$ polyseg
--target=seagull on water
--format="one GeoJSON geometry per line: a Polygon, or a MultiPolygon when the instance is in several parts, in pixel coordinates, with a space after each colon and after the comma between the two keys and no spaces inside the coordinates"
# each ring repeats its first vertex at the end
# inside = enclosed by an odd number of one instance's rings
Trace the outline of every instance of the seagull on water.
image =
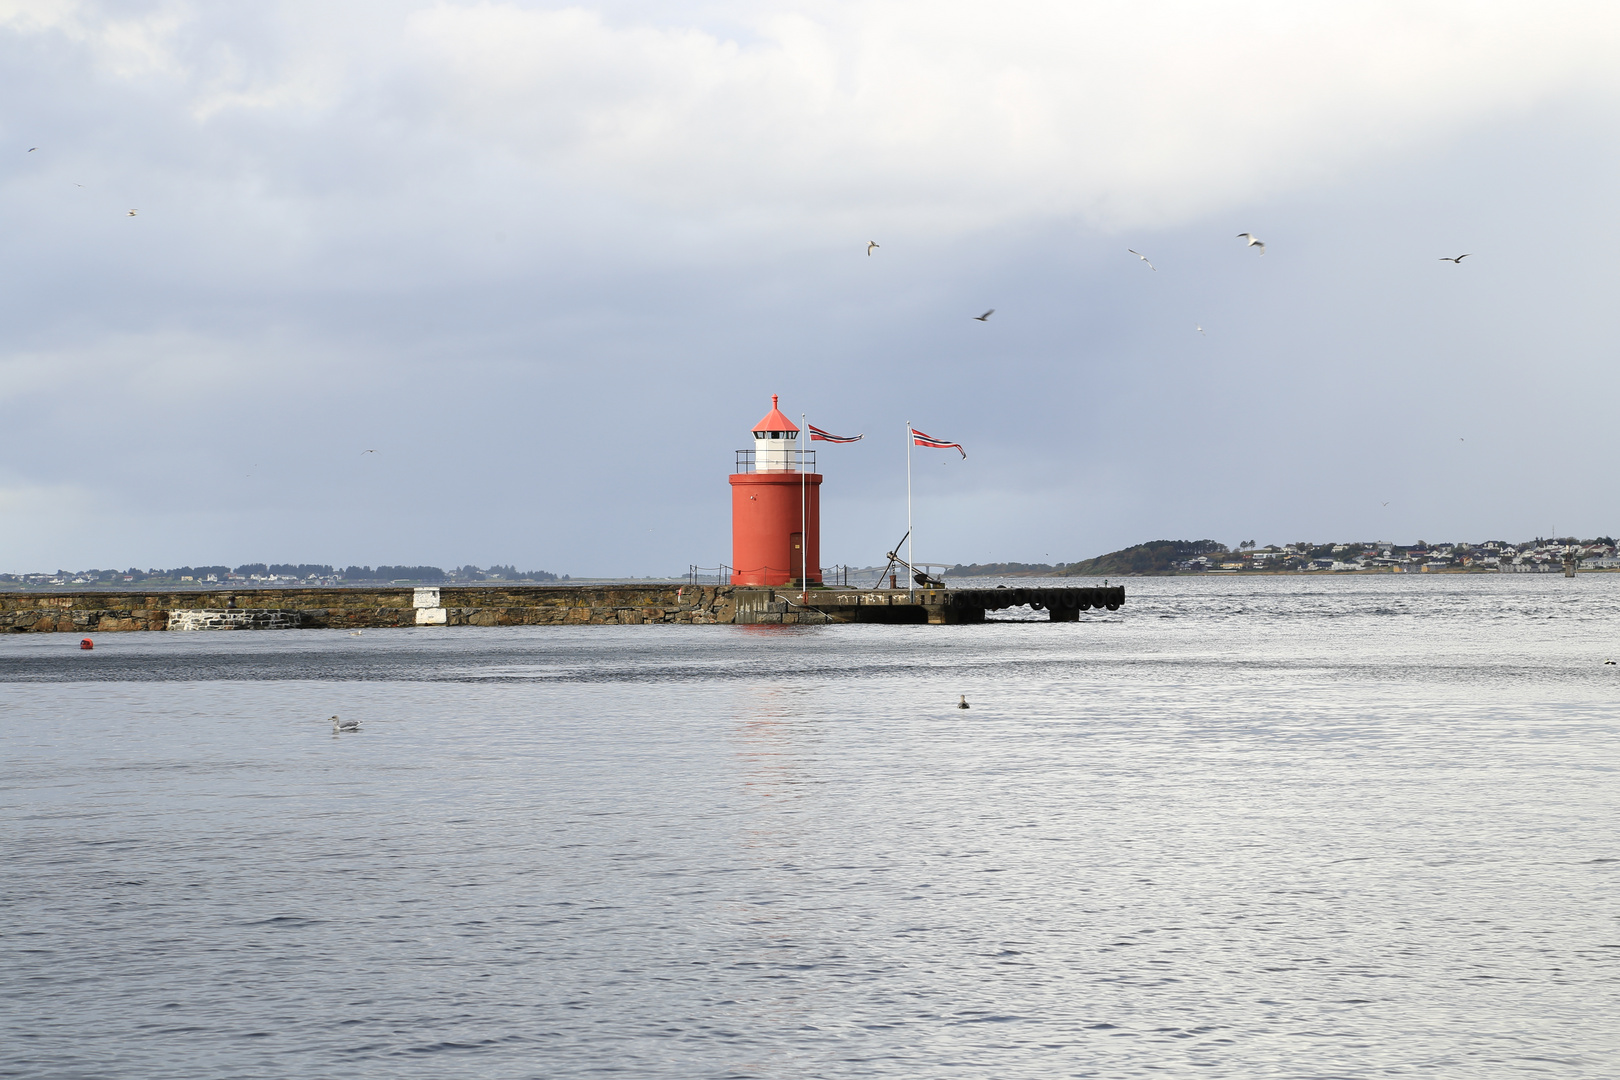
{"type": "Polygon", "coordinates": [[[986,312],[979,316],[973,317],[975,319],[982,322],[987,321],[990,316],[994,313],[995,309],[988,309],[986,312]]]}
{"type": "Polygon", "coordinates": [[[355,720],[341,721],[337,715],[334,715],[330,718],[333,725],[333,733],[336,734],[343,732],[357,732],[360,728],[359,721],[355,720]]]}
{"type": "Polygon", "coordinates": [[[881,246],[875,241],[869,241],[867,247],[867,251],[866,253],[869,258],[872,253],[873,249],[879,248],[881,246]]]}
{"type": "Polygon", "coordinates": [[[967,709],[971,707],[966,700],[965,695],[960,695],[959,703],[957,707],[960,709],[967,709]]]}
{"type": "Polygon", "coordinates": [[[1262,257],[1265,253],[1265,243],[1250,233],[1246,232],[1237,234],[1237,238],[1245,238],[1247,247],[1259,246],[1262,257]]]}
{"type": "Polygon", "coordinates": [[[1127,249],[1129,253],[1136,255],[1142,261],[1148,265],[1150,269],[1156,271],[1156,267],[1148,260],[1146,256],[1132,249],[1127,249]]]}
{"type": "Polygon", "coordinates": [[[1439,261],[1449,261],[1459,265],[1461,260],[1469,256],[1470,253],[1465,253],[1455,257],[1440,257],[1439,261]]]}

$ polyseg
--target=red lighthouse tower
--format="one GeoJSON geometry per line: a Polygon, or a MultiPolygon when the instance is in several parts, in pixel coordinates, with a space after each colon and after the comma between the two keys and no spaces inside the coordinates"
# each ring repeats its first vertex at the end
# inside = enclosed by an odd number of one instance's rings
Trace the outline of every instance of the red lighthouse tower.
{"type": "Polygon", "coordinates": [[[753,429],[753,448],[737,452],[736,471],[729,477],[733,495],[733,568],[731,584],[771,586],[822,582],[819,560],[819,490],[822,479],[814,470],[814,453],[800,447],[800,429],[777,409],[778,395],[772,395],[772,409],[753,429]]]}

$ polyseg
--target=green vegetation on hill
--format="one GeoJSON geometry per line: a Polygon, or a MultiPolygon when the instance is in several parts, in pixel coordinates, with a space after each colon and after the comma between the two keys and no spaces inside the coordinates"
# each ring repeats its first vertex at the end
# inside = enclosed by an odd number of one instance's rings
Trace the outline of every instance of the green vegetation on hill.
{"type": "Polygon", "coordinates": [[[1091,577],[1124,576],[1130,574],[1160,574],[1174,572],[1176,564],[1200,555],[1223,553],[1228,550],[1227,546],[1212,540],[1188,541],[1159,540],[1136,545],[1087,560],[1063,565],[1052,572],[1054,576],[1078,576],[1091,577]]]}

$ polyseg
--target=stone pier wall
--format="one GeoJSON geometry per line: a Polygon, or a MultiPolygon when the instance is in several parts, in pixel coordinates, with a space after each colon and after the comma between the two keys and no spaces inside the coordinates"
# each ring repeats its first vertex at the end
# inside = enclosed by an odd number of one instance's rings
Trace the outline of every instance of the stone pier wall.
{"type": "Polygon", "coordinates": [[[1075,622],[1086,609],[1116,611],[1125,601],[1123,587],[872,590],[811,589],[807,596],[794,589],[647,585],[483,586],[368,589],[276,589],[196,591],[141,594],[93,591],[74,593],[0,593],[0,633],[230,630],[235,629],[357,629],[426,626],[631,625],[667,624],[983,623],[986,611],[1026,605],[1048,611],[1051,621],[1075,622]]]}
{"type": "Polygon", "coordinates": [[[35,632],[90,633],[94,632],[279,628],[363,629],[422,625],[483,626],[681,623],[708,624],[733,622],[732,587],[613,586],[516,586],[360,589],[278,589],[127,593],[94,591],[73,593],[0,593],[0,633],[35,632]],[[424,605],[423,593],[436,593],[437,604],[424,605]]]}

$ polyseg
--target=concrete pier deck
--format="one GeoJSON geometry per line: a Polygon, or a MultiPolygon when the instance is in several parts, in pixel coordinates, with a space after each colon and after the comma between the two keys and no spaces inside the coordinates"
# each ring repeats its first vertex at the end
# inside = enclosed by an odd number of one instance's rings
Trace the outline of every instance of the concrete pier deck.
{"type": "Polygon", "coordinates": [[[0,633],[43,632],[82,633],[254,629],[355,629],[421,626],[610,625],[665,623],[710,624],[777,624],[849,622],[950,624],[984,622],[986,612],[1028,604],[1047,611],[1053,621],[1075,621],[1085,609],[1116,610],[1125,600],[1123,587],[876,590],[811,588],[807,598],[792,589],[651,584],[645,585],[552,585],[291,589],[274,588],[131,592],[0,592],[0,633]]]}
{"type": "Polygon", "coordinates": [[[1092,609],[1116,610],[1126,601],[1123,586],[1099,587],[1008,587],[965,589],[811,589],[805,592],[794,589],[735,589],[733,622],[748,624],[784,622],[853,622],[903,624],[952,624],[983,623],[989,612],[1027,605],[1047,612],[1051,622],[1078,621],[1081,612],[1092,609]]]}

